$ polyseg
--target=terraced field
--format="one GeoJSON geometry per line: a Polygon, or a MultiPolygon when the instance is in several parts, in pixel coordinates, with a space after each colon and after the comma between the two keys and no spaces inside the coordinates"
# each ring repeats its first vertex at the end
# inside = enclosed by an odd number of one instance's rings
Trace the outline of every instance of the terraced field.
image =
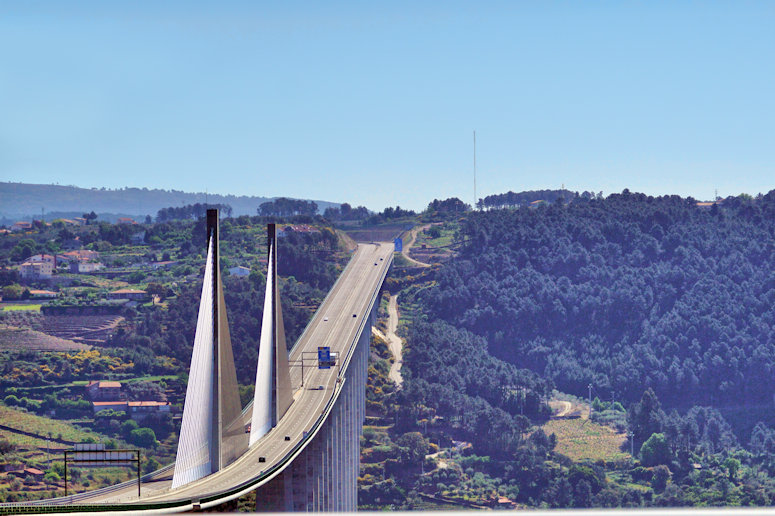
{"type": "Polygon", "coordinates": [[[87,344],[75,342],[37,331],[13,326],[0,324],[0,350],[24,350],[47,351],[65,351],[87,349],[91,347],[87,344]]]}
{"type": "Polygon", "coordinates": [[[568,457],[575,462],[587,460],[593,461],[602,460],[606,462],[614,462],[629,458],[630,454],[622,450],[627,439],[626,434],[617,432],[611,428],[588,420],[589,412],[589,406],[585,404],[579,404],[574,402],[567,413],[576,416],[571,418],[561,418],[548,420],[542,427],[547,436],[553,433],[557,436],[557,444],[555,451],[568,457]]]}
{"type": "MultiPolygon", "coordinates": [[[[9,428],[38,435],[38,437],[33,437],[7,430],[1,430],[3,435],[12,434],[13,442],[27,446],[33,446],[46,447],[46,438],[50,433],[54,439],[59,439],[70,442],[83,442],[89,438],[99,441],[102,437],[97,434],[80,430],[65,422],[39,416],[9,407],[0,405],[0,424],[9,428]]],[[[54,445],[52,442],[52,450],[54,445]]]]}

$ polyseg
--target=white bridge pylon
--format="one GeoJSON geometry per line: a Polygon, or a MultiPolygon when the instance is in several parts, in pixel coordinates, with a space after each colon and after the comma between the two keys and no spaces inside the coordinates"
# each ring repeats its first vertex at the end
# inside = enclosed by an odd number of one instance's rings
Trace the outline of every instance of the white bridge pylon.
{"type": "Polygon", "coordinates": [[[218,471],[237,459],[248,448],[248,441],[240,420],[241,406],[219,266],[219,255],[218,210],[207,210],[207,229],[208,251],[191,363],[172,485],[173,490],[218,471]]]}
{"type": "Polygon", "coordinates": [[[293,401],[283,320],[277,278],[277,257],[275,224],[268,224],[268,269],[260,339],[255,392],[250,435],[245,433],[238,387],[219,266],[218,210],[207,210],[208,250],[199,310],[172,485],[173,490],[221,470],[242,455],[245,451],[273,428],[287,411],[293,401]]]}
{"type": "Polygon", "coordinates": [[[277,277],[277,244],[275,224],[268,224],[268,267],[258,359],[249,446],[253,446],[259,439],[271,430],[288,410],[293,400],[283,319],[277,277]]]}

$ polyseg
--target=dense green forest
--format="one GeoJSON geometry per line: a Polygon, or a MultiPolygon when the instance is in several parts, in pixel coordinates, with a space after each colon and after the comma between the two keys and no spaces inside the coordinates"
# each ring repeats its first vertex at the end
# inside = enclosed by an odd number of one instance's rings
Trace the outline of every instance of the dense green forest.
{"type": "Polygon", "coordinates": [[[469,212],[444,227],[456,227],[456,256],[444,265],[392,275],[412,313],[406,332],[403,389],[394,396],[399,408],[395,433],[424,429],[421,421],[433,421],[425,435],[432,443],[465,438],[472,446],[451,457],[457,467],[417,475],[413,484],[395,475],[404,508],[414,507],[427,492],[437,501],[493,492],[530,507],[620,507],[734,505],[768,505],[775,497],[775,430],[754,418],[762,414],[769,424],[773,391],[775,278],[771,266],[775,257],[775,191],[755,199],[743,195],[712,206],[698,206],[696,201],[675,196],[656,198],[625,192],[604,198],[586,194],[540,207],[469,212]],[[633,458],[576,462],[556,450],[557,437],[540,429],[552,387],[586,397],[590,383],[598,396],[622,402],[593,401],[590,421],[614,425],[630,434],[632,441],[621,444],[633,458]],[[730,405],[740,410],[730,416],[730,405]]]}
{"type": "Polygon", "coordinates": [[[546,376],[564,391],[585,394],[589,382],[603,395],[634,402],[650,386],[663,402],[674,405],[769,402],[775,387],[775,275],[775,190],[757,200],[744,197],[726,199],[722,206],[698,208],[694,200],[674,196],[654,198],[626,191],[601,199],[578,199],[569,205],[559,203],[534,209],[500,210],[470,213],[461,224],[460,239],[463,243],[458,257],[439,271],[436,286],[425,291],[422,298],[432,320],[442,320],[485,338],[493,355],[546,376]]]}

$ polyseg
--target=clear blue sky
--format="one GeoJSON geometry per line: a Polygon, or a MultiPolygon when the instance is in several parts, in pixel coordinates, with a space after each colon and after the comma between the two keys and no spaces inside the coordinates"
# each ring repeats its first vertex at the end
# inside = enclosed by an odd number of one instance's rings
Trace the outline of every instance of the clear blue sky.
{"type": "Polygon", "coordinates": [[[420,209],[435,197],[457,196],[473,201],[472,130],[477,130],[478,195],[554,187],[615,193],[625,188],[652,194],[675,193],[709,200],[717,187],[720,195],[765,192],[775,187],[775,2],[438,2],[194,2],[188,1],[90,2],[0,1],[0,180],[118,188],[126,186],[324,199],[381,208],[391,205],[420,209]]]}

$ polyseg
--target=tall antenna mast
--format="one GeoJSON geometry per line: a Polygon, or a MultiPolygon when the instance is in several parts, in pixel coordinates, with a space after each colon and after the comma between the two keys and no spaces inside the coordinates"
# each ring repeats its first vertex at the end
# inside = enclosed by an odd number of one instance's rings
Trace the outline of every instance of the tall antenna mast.
{"type": "Polygon", "coordinates": [[[473,154],[474,174],[474,211],[477,207],[477,203],[476,180],[476,133],[474,129],[473,134],[473,142],[474,150],[473,154]]]}

